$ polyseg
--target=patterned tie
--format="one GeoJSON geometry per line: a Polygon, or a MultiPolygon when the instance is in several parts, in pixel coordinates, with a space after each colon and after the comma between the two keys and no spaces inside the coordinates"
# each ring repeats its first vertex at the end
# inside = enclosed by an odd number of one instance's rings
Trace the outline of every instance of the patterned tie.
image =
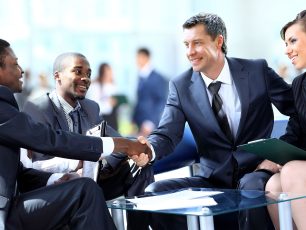
{"type": "Polygon", "coordinates": [[[81,133],[81,127],[80,123],[79,110],[73,110],[75,111],[71,111],[69,114],[73,122],[73,132],[77,133],[81,133]]]}
{"type": "Polygon", "coordinates": [[[219,90],[221,86],[221,82],[220,82],[216,81],[218,82],[213,82],[209,85],[208,89],[210,92],[212,96],[212,108],[216,118],[222,130],[231,142],[232,140],[233,142],[233,138],[228,121],[226,115],[222,109],[222,105],[223,103],[221,98],[218,93],[219,90]]]}

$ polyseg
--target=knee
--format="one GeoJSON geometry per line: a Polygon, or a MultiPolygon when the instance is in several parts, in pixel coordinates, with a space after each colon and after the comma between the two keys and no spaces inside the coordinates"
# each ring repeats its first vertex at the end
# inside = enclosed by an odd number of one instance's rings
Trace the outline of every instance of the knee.
{"type": "Polygon", "coordinates": [[[294,186],[300,183],[304,183],[303,182],[301,182],[306,180],[306,176],[305,172],[306,162],[300,161],[291,161],[284,165],[281,171],[281,183],[284,190],[288,191],[294,186]]]}
{"type": "Polygon", "coordinates": [[[103,193],[102,189],[98,186],[96,182],[89,178],[83,177],[82,178],[74,179],[75,185],[83,191],[86,191],[86,193],[92,193],[90,194],[97,193],[103,193]]]}
{"type": "Polygon", "coordinates": [[[282,192],[282,189],[280,181],[280,174],[278,173],[276,174],[274,174],[268,181],[265,188],[266,191],[277,192],[282,192]]]}
{"type": "Polygon", "coordinates": [[[145,193],[151,193],[165,191],[165,189],[163,185],[162,181],[156,181],[158,182],[154,182],[149,185],[145,188],[145,193]]]}
{"type": "Polygon", "coordinates": [[[244,190],[259,190],[263,191],[268,180],[271,176],[270,174],[262,171],[254,171],[256,172],[249,173],[243,176],[240,180],[239,185],[239,189],[244,190]]]}
{"type": "Polygon", "coordinates": [[[301,176],[300,175],[302,169],[304,172],[305,166],[305,165],[299,161],[290,161],[283,166],[281,170],[281,179],[288,178],[297,177],[301,176]]]}

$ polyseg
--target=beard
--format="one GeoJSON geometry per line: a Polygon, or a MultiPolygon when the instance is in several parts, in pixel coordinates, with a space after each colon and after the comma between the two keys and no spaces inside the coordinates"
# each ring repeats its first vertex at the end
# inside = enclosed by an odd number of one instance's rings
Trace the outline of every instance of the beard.
{"type": "Polygon", "coordinates": [[[74,95],[74,98],[77,100],[81,100],[85,99],[85,95],[74,95]]]}

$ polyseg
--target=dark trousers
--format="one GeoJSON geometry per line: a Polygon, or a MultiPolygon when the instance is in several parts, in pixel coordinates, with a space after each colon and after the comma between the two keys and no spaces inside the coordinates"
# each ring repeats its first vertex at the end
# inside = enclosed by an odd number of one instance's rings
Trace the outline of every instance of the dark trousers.
{"type": "MultiPolygon", "coordinates": [[[[225,229],[228,230],[240,229],[247,230],[257,230],[274,229],[268,214],[266,208],[257,208],[244,211],[236,212],[228,214],[214,216],[215,230],[221,230],[225,229]]],[[[187,222],[186,217],[176,215],[164,214],[158,214],[140,213],[136,212],[133,217],[138,220],[137,228],[131,226],[130,230],[134,229],[143,230],[148,230],[148,223],[155,230],[183,230],[187,229],[187,222]]],[[[216,188],[223,188],[215,184],[205,178],[199,177],[189,177],[187,178],[182,178],[165,180],[156,182],[148,186],[146,190],[148,192],[158,192],[189,187],[216,188]]],[[[239,189],[247,189],[264,191],[265,185],[271,174],[265,172],[259,171],[244,175],[239,182],[239,189]]]]}
{"type": "Polygon", "coordinates": [[[116,229],[106,205],[102,191],[94,181],[88,178],[80,178],[57,185],[53,185],[45,187],[22,194],[16,198],[9,214],[7,225],[7,229],[44,230],[62,229],[65,225],[71,230],[82,230],[87,229],[96,230],[94,229],[112,230],[116,229]]]}

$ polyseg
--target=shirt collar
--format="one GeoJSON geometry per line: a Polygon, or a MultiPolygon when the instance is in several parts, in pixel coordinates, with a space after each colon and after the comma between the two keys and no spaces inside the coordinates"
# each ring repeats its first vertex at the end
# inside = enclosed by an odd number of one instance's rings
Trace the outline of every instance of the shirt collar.
{"type": "Polygon", "coordinates": [[[73,107],[63,98],[59,95],[57,95],[60,103],[63,109],[65,114],[68,114],[73,111],[79,110],[81,107],[81,106],[78,100],[77,99],[77,103],[75,107],[73,107]]]}
{"type": "Polygon", "coordinates": [[[201,72],[200,73],[205,83],[207,88],[209,88],[208,87],[210,83],[218,81],[223,83],[224,84],[232,85],[232,80],[228,63],[226,58],[225,57],[225,62],[220,74],[219,75],[217,78],[218,79],[213,80],[208,77],[201,72]]]}
{"type": "Polygon", "coordinates": [[[150,63],[148,63],[144,66],[142,66],[144,67],[140,69],[138,74],[139,74],[140,77],[145,78],[149,77],[149,76],[153,70],[152,65],[151,67],[150,63]]]}

